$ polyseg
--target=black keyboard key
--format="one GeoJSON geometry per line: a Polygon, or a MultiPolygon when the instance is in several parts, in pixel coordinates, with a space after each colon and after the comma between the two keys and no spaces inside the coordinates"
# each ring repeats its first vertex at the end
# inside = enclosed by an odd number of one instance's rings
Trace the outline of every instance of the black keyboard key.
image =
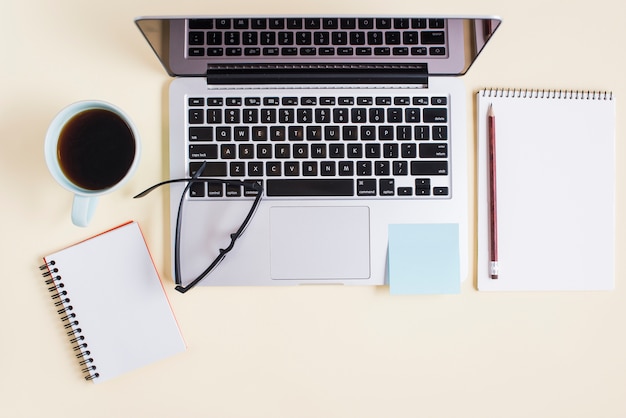
{"type": "Polygon", "coordinates": [[[249,176],[256,177],[263,176],[264,171],[263,168],[264,166],[262,162],[254,161],[250,161],[252,162],[248,162],[248,174],[249,176]]]}
{"type": "Polygon", "coordinates": [[[204,32],[192,31],[190,31],[189,34],[188,41],[189,45],[204,45],[204,32]]]}
{"type": "Polygon", "coordinates": [[[383,196],[394,196],[395,194],[395,183],[394,179],[380,179],[379,183],[380,189],[380,195],[383,196]]]}
{"type": "Polygon", "coordinates": [[[348,33],[346,32],[333,32],[332,35],[332,44],[335,45],[347,45],[348,43],[348,33]]]}
{"type": "Polygon", "coordinates": [[[272,18],[270,19],[269,20],[269,28],[272,29],[283,29],[285,28],[285,24],[284,19],[280,18],[272,18]]]}
{"type": "Polygon", "coordinates": [[[225,45],[233,46],[234,45],[239,45],[240,43],[240,33],[238,32],[226,32],[224,36],[224,41],[225,45]]]}
{"type": "Polygon", "coordinates": [[[383,145],[383,154],[384,158],[391,159],[397,159],[399,155],[398,146],[398,144],[394,143],[388,143],[383,145]]]}
{"type": "Polygon", "coordinates": [[[350,32],[350,44],[353,45],[365,45],[366,43],[367,37],[365,33],[366,32],[356,31],[354,32],[350,32]]]}
{"type": "Polygon", "coordinates": [[[340,176],[353,176],[354,174],[354,162],[352,161],[340,161],[338,165],[339,165],[338,172],[340,176]]]}
{"type": "Polygon", "coordinates": [[[394,20],[394,29],[409,29],[410,27],[410,20],[407,18],[397,18],[395,19],[394,20]]]}
{"type": "Polygon", "coordinates": [[[407,176],[409,173],[408,166],[408,162],[406,161],[393,161],[392,165],[393,175],[396,176],[407,176]]]}
{"type": "Polygon", "coordinates": [[[405,159],[413,159],[417,157],[417,144],[413,143],[403,143],[401,146],[401,157],[405,159]]]}
{"type": "Polygon", "coordinates": [[[188,118],[189,120],[189,124],[203,124],[204,122],[204,114],[202,109],[190,109],[188,118]]]}
{"type": "Polygon", "coordinates": [[[390,165],[390,161],[377,161],[374,168],[376,177],[377,176],[387,176],[391,175],[390,165]]]}
{"type": "Polygon", "coordinates": [[[292,176],[290,177],[299,176],[300,174],[300,164],[297,162],[285,162],[284,165],[284,171],[286,176],[292,176]]]}
{"type": "Polygon", "coordinates": [[[209,127],[189,127],[189,141],[213,141],[213,128],[209,127]]]}
{"type": "Polygon", "coordinates": [[[439,19],[429,19],[429,28],[434,29],[443,29],[445,26],[445,19],[437,18],[439,19]]]}
{"type": "Polygon", "coordinates": [[[203,182],[196,182],[192,183],[189,189],[190,197],[204,197],[205,195],[205,183],[203,182]]]}
{"type": "Polygon", "coordinates": [[[340,21],[341,25],[341,29],[349,29],[347,30],[355,29],[356,27],[356,19],[352,18],[342,18],[340,21]]]}
{"type": "MultiPolygon", "coordinates": [[[[201,178],[212,177],[222,177],[227,176],[227,162],[207,162],[205,167],[202,173],[201,178]]],[[[190,162],[189,165],[190,176],[194,176],[198,170],[205,162],[190,162]]]]}
{"type": "Polygon", "coordinates": [[[433,126],[433,140],[447,140],[448,138],[448,133],[447,126],[433,126]]]}
{"type": "Polygon", "coordinates": [[[303,27],[303,22],[301,18],[288,18],[287,21],[287,28],[290,29],[302,29],[303,27]]]}
{"type": "Polygon", "coordinates": [[[265,32],[261,32],[259,36],[260,38],[260,44],[262,45],[266,45],[270,46],[276,44],[276,33],[267,31],[265,32]]]}
{"type": "Polygon", "coordinates": [[[339,25],[339,19],[335,18],[324,18],[322,21],[323,28],[326,29],[338,29],[339,25]]]}
{"type": "Polygon", "coordinates": [[[330,45],[330,32],[320,31],[316,32],[314,32],[313,38],[315,46],[316,45],[330,45]]]}
{"type": "Polygon", "coordinates": [[[418,32],[416,31],[408,31],[403,33],[403,43],[406,45],[414,45],[419,43],[419,39],[418,32]]]}
{"type": "Polygon", "coordinates": [[[411,19],[411,27],[414,29],[425,29],[427,26],[427,20],[424,18],[413,18],[415,19],[411,19]]]}
{"type": "Polygon", "coordinates": [[[213,20],[211,19],[190,19],[189,22],[189,28],[192,29],[213,29],[213,20]]]}
{"type": "Polygon", "coordinates": [[[215,23],[215,27],[218,29],[230,29],[231,27],[231,19],[223,18],[219,19],[216,19],[215,23]]]}
{"type": "Polygon", "coordinates": [[[287,48],[281,48],[281,54],[284,56],[294,56],[298,55],[298,48],[294,47],[291,47],[287,48]]]}
{"type": "Polygon", "coordinates": [[[378,47],[374,49],[374,55],[381,56],[387,56],[391,55],[391,49],[387,47],[378,47]]]}
{"type": "Polygon", "coordinates": [[[448,148],[446,143],[423,143],[419,145],[419,154],[420,158],[448,158],[448,148]]]}
{"type": "Polygon", "coordinates": [[[249,19],[240,18],[236,18],[233,23],[233,27],[236,29],[248,29],[249,25],[249,19]]]}
{"type": "Polygon", "coordinates": [[[316,18],[306,18],[305,21],[305,29],[320,29],[321,27],[321,23],[320,19],[316,18]]]}
{"type": "Polygon", "coordinates": [[[267,27],[267,19],[263,18],[254,18],[253,20],[252,18],[251,27],[253,29],[266,29],[267,27]]]}
{"type": "Polygon", "coordinates": [[[357,179],[357,196],[377,196],[377,187],[375,179],[357,179]]]}
{"type": "Polygon", "coordinates": [[[390,32],[386,32],[385,36],[386,42],[389,45],[398,45],[401,43],[402,35],[401,37],[401,32],[396,31],[392,31],[390,32]]]}
{"type": "Polygon", "coordinates": [[[411,161],[411,175],[448,175],[448,161],[411,161]]]}
{"type": "Polygon", "coordinates": [[[266,187],[267,196],[287,197],[292,196],[354,196],[354,181],[351,179],[268,179],[266,187]]]}
{"type": "Polygon", "coordinates": [[[227,197],[240,197],[241,195],[241,186],[239,185],[231,184],[227,184],[226,187],[226,193],[225,193],[227,197]]]}
{"type": "Polygon", "coordinates": [[[245,105],[248,106],[257,106],[261,105],[261,99],[258,97],[249,97],[245,98],[245,105]]]}
{"type": "Polygon", "coordinates": [[[392,25],[392,19],[388,18],[377,18],[376,21],[376,28],[379,29],[391,29],[392,25]]]}
{"type": "Polygon", "coordinates": [[[423,112],[423,116],[424,122],[429,123],[447,123],[447,108],[426,108],[423,112]]]}
{"type": "Polygon", "coordinates": [[[242,35],[242,43],[245,45],[257,45],[258,43],[258,36],[257,32],[243,32],[242,35]]]}
{"type": "Polygon", "coordinates": [[[189,145],[189,159],[217,159],[218,155],[218,146],[214,144],[196,144],[192,145],[189,145]]]}
{"type": "Polygon", "coordinates": [[[374,19],[372,18],[361,18],[359,19],[358,20],[358,25],[359,29],[374,29],[374,19]]]}
{"type": "Polygon", "coordinates": [[[447,187],[437,187],[433,188],[433,194],[436,196],[447,196],[449,193],[449,188],[447,187]]]}
{"type": "Polygon", "coordinates": [[[223,98],[207,98],[207,106],[213,106],[217,107],[218,106],[222,106],[223,102],[223,98]]]}
{"type": "Polygon", "coordinates": [[[223,185],[220,183],[209,183],[208,186],[208,196],[211,197],[222,197],[223,195],[223,185]]]}
{"type": "Polygon", "coordinates": [[[425,31],[421,33],[421,43],[425,45],[441,45],[445,44],[445,31],[425,31]]]}
{"type": "Polygon", "coordinates": [[[415,140],[425,141],[430,139],[430,130],[428,126],[416,126],[415,129],[415,140]]]}
{"type": "Polygon", "coordinates": [[[368,32],[368,37],[367,35],[369,45],[382,45],[384,42],[384,37],[383,32],[379,31],[371,31],[373,32],[368,32]]]}
{"type": "Polygon", "coordinates": [[[304,47],[300,48],[300,54],[303,56],[313,56],[317,55],[317,49],[313,47],[304,47]]]}
{"type": "Polygon", "coordinates": [[[278,56],[280,53],[280,49],[278,48],[263,48],[263,55],[268,56],[278,56]]]}
{"type": "Polygon", "coordinates": [[[411,126],[401,125],[400,125],[396,127],[397,132],[396,133],[396,139],[402,141],[411,140],[412,138],[412,130],[411,126]]]}
{"type": "Polygon", "coordinates": [[[282,174],[282,165],[280,162],[276,162],[272,161],[273,162],[267,162],[266,165],[267,175],[275,177],[283,175],[282,174]]]}
{"type": "Polygon", "coordinates": [[[265,97],[263,100],[263,104],[266,106],[276,106],[280,104],[279,98],[277,97],[265,97]]]}
{"type": "Polygon", "coordinates": [[[310,45],[313,43],[313,39],[311,33],[312,32],[296,32],[296,45],[310,45]]]}
{"type": "Polygon", "coordinates": [[[409,49],[405,47],[397,47],[393,48],[392,52],[394,56],[404,56],[409,55],[409,49]]]}
{"type": "Polygon", "coordinates": [[[224,49],[222,48],[208,48],[207,51],[207,56],[213,57],[216,56],[223,56],[224,54],[224,49]]]}
{"type": "Polygon", "coordinates": [[[196,57],[201,57],[205,55],[205,51],[204,48],[190,48],[189,51],[189,56],[196,57]]]}

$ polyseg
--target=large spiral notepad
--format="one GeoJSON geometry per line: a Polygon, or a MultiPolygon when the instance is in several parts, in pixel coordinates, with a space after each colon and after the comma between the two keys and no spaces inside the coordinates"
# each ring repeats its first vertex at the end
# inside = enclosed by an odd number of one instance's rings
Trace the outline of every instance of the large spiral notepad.
{"type": "Polygon", "coordinates": [[[614,287],[615,173],[615,102],[612,94],[607,92],[486,89],[477,93],[478,140],[478,290],[498,291],[569,290],[609,290],[614,287]],[[497,241],[498,279],[491,278],[490,251],[490,177],[496,177],[497,241]],[[495,176],[489,176],[488,111],[491,106],[495,120],[495,176]]]}
{"type": "Polygon", "coordinates": [[[44,257],[41,270],[76,357],[86,379],[99,383],[115,377],[121,374],[165,358],[185,350],[184,342],[140,229],[137,223],[131,222],[44,257]]]}

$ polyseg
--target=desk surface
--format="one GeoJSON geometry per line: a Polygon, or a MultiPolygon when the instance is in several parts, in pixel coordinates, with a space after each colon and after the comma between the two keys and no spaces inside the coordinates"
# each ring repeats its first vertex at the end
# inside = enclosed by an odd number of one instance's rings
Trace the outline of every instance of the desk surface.
{"type": "MultiPolygon", "coordinates": [[[[626,97],[623,7],[613,0],[554,2],[539,0],[508,2],[492,0],[434,2],[395,0],[376,2],[359,0],[300,2],[290,0],[213,2],[148,0],[87,2],[74,0],[6,0],[0,3],[2,55],[0,86],[1,253],[4,298],[0,306],[0,416],[186,417],[416,417],[626,417],[626,286],[626,265],[618,255],[614,292],[485,294],[475,291],[475,276],[463,283],[461,295],[392,297],[387,288],[355,287],[201,288],[182,296],[172,289],[165,239],[165,207],[151,200],[133,201],[131,195],[166,176],[167,77],[132,22],[135,16],[162,14],[233,14],[240,12],[263,14],[490,14],[502,16],[504,24],[464,79],[470,106],[473,92],[484,86],[548,89],[612,90],[618,99],[626,97]],[[36,269],[43,254],[133,218],[142,225],[188,345],[186,353],[96,387],[83,381],[36,269]],[[58,110],[73,101],[92,98],[113,102],[129,112],[143,137],[143,157],[136,176],[121,190],[102,199],[94,220],[86,230],[72,226],[69,219],[71,196],[57,185],[47,171],[43,156],[43,139],[48,124],[58,110]]],[[[626,112],[618,105],[617,148],[617,254],[624,253],[626,156],[622,142],[626,112]]],[[[474,144],[472,119],[467,140],[474,144]]],[[[475,216],[473,197],[469,216],[475,216]]]]}

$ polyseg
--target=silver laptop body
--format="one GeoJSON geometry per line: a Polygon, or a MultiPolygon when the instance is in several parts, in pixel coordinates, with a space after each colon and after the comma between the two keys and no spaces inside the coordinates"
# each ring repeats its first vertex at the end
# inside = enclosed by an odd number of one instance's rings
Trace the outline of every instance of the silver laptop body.
{"type": "MultiPolygon", "coordinates": [[[[250,224],[227,257],[202,281],[203,285],[272,285],[327,284],[382,285],[387,282],[388,225],[394,224],[458,224],[461,280],[468,274],[468,188],[471,178],[468,167],[467,95],[459,75],[465,74],[501,21],[487,17],[325,16],[196,16],[192,17],[141,17],[135,21],[173,80],[169,90],[169,172],[171,178],[191,177],[198,165],[206,161],[211,177],[259,181],[264,187],[263,197],[250,224]]],[[[212,262],[248,213],[254,197],[245,192],[201,184],[202,190],[185,196],[181,233],[181,260],[183,284],[192,280],[212,262]]],[[[170,185],[170,223],[172,241],[184,183],[170,185]]]]}

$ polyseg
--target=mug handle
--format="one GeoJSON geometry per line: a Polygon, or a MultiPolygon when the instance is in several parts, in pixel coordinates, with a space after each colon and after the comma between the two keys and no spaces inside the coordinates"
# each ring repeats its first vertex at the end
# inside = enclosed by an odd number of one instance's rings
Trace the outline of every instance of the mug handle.
{"type": "Polygon", "coordinates": [[[89,197],[77,195],[74,195],[71,218],[74,225],[82,227],[86,227],[92,219],[98,201],[98,197],[89,197]]]}

